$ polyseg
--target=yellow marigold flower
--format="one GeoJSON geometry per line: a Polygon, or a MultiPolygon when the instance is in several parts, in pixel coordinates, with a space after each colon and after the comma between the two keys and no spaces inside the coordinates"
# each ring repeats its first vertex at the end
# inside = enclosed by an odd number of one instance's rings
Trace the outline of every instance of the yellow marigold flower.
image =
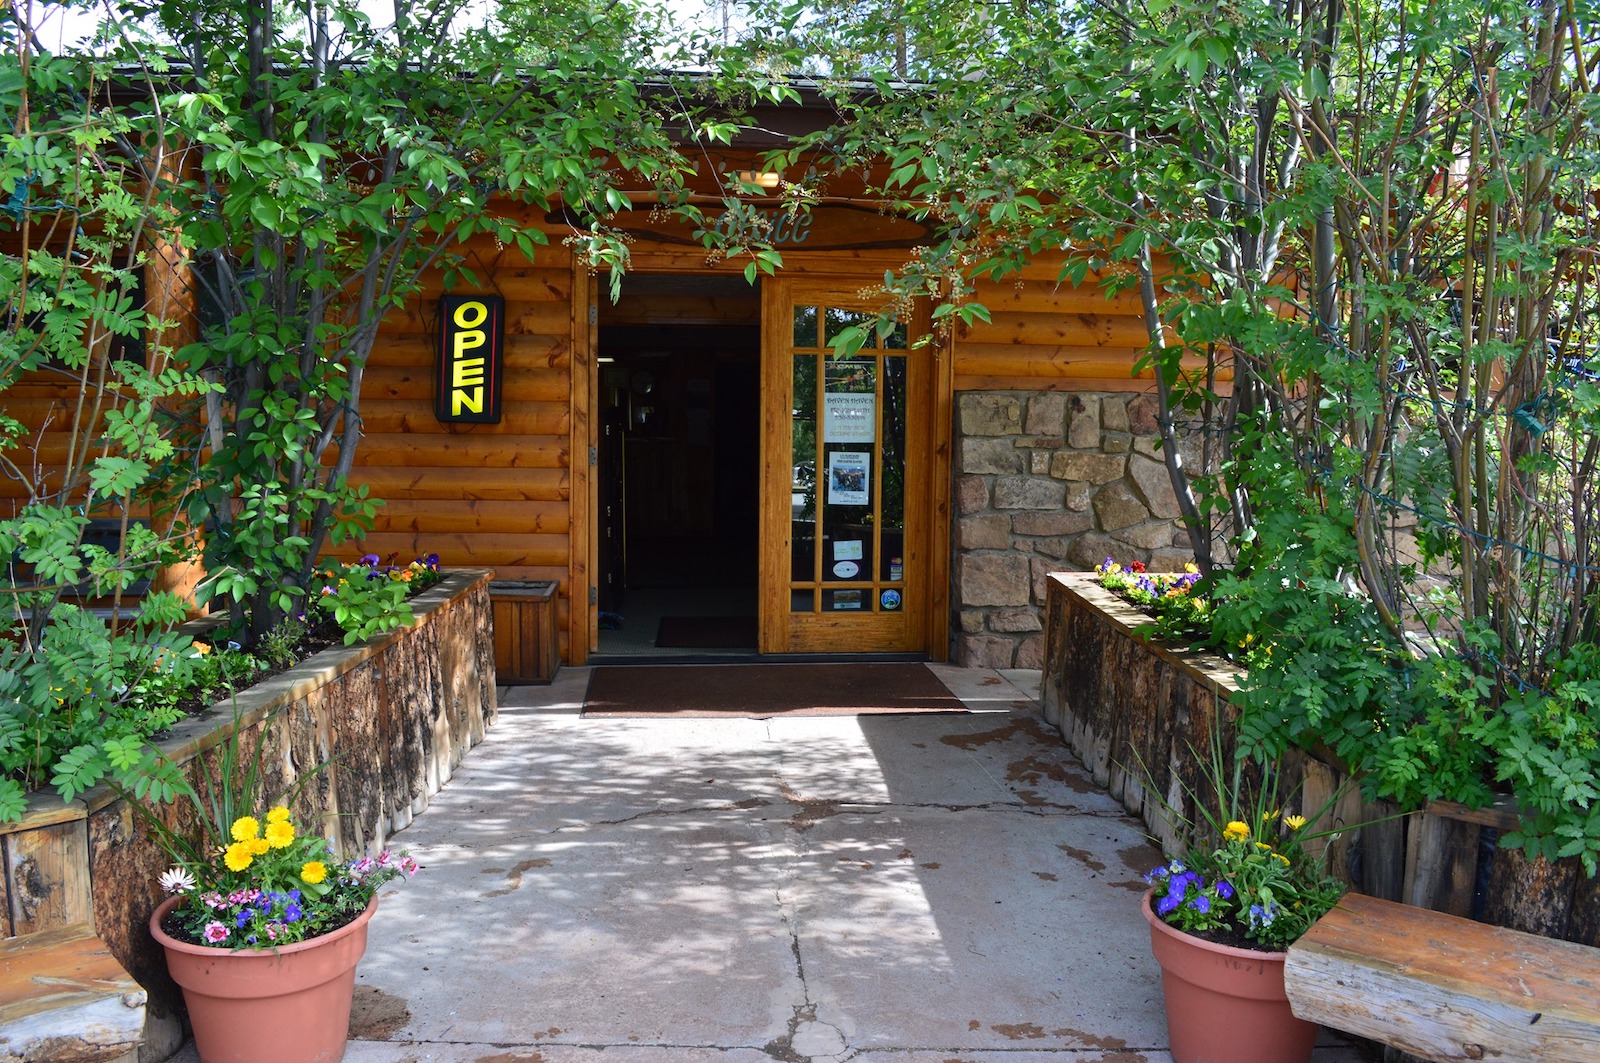
{"type": "Polygon", "coordinates": [[[237,841],[226,848],[224,855],[224,861],[229,870],[237,872],[247,869],[254,860],[247,841],[237,841]]]}
{"type": "Polygon", "coordinates": [[[322,861],[310,861],[303,865],[300,874],[301,879],[308,884],[316,884],[322,882],[326,876],[326,867],[322,861]]]}
{"type": "Polygon", "coordinates": [[[258,820],[251,816],[243,816],[236,819],[231,826],[230,834],[234,841],[242,842],[258,836],[260,832],[260,825],[258,820]]]}
{"type": "Polygon", "coordinates": [[[212,649],[211,645],[207,643],[198,641],[194,641],[191,646],[195,652],[201,655],[206,655],[211,653],[212,649]]]}
{"type": "Polygon", "coordinates": [[[1266,843],[1259,841],[1255,843],[1258,850],[1268,852],[1272,852],[1272,846],[1266,843]]]}
{"type": "Polygon", "coordinates": [[[246,846],[252,855],[261,855],[266,853],[271,847],[266,838],[256,837],[237,843],[246,846]]]}
{"type": "Polygon", "coordinates": [[[270,847],[278,849],[285,848],[293,842],[295,835],[294,826],[286,821],[274,821],[267,824],[265,831],[265,840],[270,847]]]}
{"type": "Polygon", "coordinates": [[[275,806],[267,812],[265,819],[269,823],[283,822],[289,820],[291,814],[289,809],[283,806],[275,806]]]}
{"type": "Polygon", "coordinates": [[[1189,562],[1184,564],[1184,572],[1188,574],[1197,574],[1199,570],[1197,563],[1189,562]]]}
{"type": "Polygon", "coordinates": [[[1285,866],[1289,866],[1291,860],[1279,853],[1275,852],[1271,855],[1285,866]]]}
{"type": "Polygon", "coordinates": [[[1305,817],[1298,815],[1292,815],[1284,817],[1283,822],[1289,829],[1297,831],[1304,827],[1307,822],[1305,817]]]}
{"type": "Polygon", "coordinates": [[[1239,821],[1231,821],[1226,826],[1223,833],[1226,841],[1242,841],[1250,837],[1250,828],[1246,823],[1239,821]]]}

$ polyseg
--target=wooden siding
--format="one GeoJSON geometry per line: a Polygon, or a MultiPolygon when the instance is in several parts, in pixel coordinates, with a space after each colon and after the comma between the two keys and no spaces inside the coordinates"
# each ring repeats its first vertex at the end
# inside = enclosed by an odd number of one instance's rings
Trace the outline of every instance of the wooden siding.
{"type": "MultiPolygon", "coordinates": [[[[555,238],[530,261],[484,237],[469,241],[465,249],[478,284],[457,284],[455,291],[499,294],[505,298],[505,366],[502,420],[494,425],[439,423],[433,409],[438,336],[437,299],[445,291],[441,273],[425,277],[425,290],[382,321],[363,385],[362,411],[364,431],[351,478],[385,501],[366,540],[336,551],[347,558],[367,551],[403,561],[432,552],[447,566],[490,567],[501,580],[554,580],[559,584],[558,623],[565,628],[573,552],[572,413],[570,398],[573,375],[573,272],[570,254],[555,238]]],[[[563,659],[573,660],[566,638],[561,639],[563,659]]]]}
{"type": "MultiPolygon", "coordinates": [[[[332,551],[345,559],[369,552],[402,560],[434,551],[449,566],[492,567],[500,579],[555,580],[559,587],[556,609],[563,661],[582,661],[596,632],[588,595],[595,545],[587,451],[592,442],[595,381],[589,307],[596,296],[605,304],[605,281],[576,268],[559,231],[538,251],[532,261],[481,236],[464,248],[478,282],[455,290],[497,293],[506,299],[504,417],[498,425],[440,424],[433,415],[433,372],[437,357],[437,299],[444,291],[442,273],[427,277],[424,290],[384,319],[362,384],[364,431],[352,479],[385,501],[370,537],[332,551]]],[[[993,317],[940,338],[933,415],[940,429],[936,495],[930,502],[941,540],[951,520],[946,474],[954,395],[971,390],[1146,390],[1150,382],[1129,375],[1143,342],[1143,324],[1132,292],[1108,300],[1096,287],[1058,283],[1061,255],[1043,257],[1002,282],[981,281],[977,295],[993,317]]],[[[748,322],[759,302],[689,295],[636,297],[619,308],[601,307],[606,324],[748,322]]],[[[908,258],[906,249],[874,248],[829,250],[785,249],[785,275],[858,279],[864,289],[908,258]]],[[[41,439],[41,460],[59,463],[65,456],[65,413],[57,383],[40,378],[0,398],[0,407],[37,431],[53,416],[41,439]]],[[[633,267],[640,271],[739,274],[741,262],[709,262],[703,250],[641,239],[633,248],[633,267]]],[[[188,289],[156,282],[149,290],[172,302],[188,289]]],[[[18,496],[18,485],[0,484],[0,513],[18,496]]],[[[934,633],[932,648],[941,650],[942,634],[934,633]]]]}
{"type": "Polygon", "coordinates": [[[956,326],[954,340],[954,391],[1014,390],[1147,391],[1154,385],[1149,371],[1133,377],[1132,369],[1148,339],[1136,291],[1130,290],[1109,298],[1092,278],[1080,287],[1058,279],[1065,259],[1061,253],[1045,253],[1003,280],[978,279],[973,299],[989,309],[991,320],[956,326]]]}

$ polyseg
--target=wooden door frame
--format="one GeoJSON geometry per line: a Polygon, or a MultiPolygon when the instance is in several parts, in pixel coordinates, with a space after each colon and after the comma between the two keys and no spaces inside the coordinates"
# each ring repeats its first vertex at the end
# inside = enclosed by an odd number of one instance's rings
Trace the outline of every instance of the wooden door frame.
{"type": "Polygon", "coordinates": [[[585,663],[591,650],[598,645],[598,610],[594,603],[598,591],[594,570],[599,556],[599,522],[596,510],[599,495],[594,486],[594,470],[599,441],[597,358],[597,308],[594,277],[573,255],[571,309],[570,401],[568,475],[569,490],[568,663],[578,665],[585,663]]]}
{"type": "MultiPolygon", "coordinates": [[[[949,359],[944,345],[931,342],[924,348],[913,347],[904,353],[915,385],[907,395],[906,455],[926,454],[918,480],[907,479],[907,521],[915,535],[904,540],[907,559],[917,573],[916,583],[906,584],[907,598],[918,603],[906,612],[904,636],[932,660],[948,658],[949,604],[949,464],[950,408],[944,397],[950,395],[949,359]],[[921,505],[913,508],[909,502],[919,495],[921,505]]],[[[790,587],[790,543],[783,529],[790,528],[787,490],[780,499],[774,484],[791,482],[791,423],[784,404],[776,400],[784,385],[770,380],[763,385],[761,456],[762,470],[761,571],[760,582],[764,612],[760,623],[763,652],[813,652],[793,626],[786,593],[778,596],[776,587],[790,587]]],[[[774,302],[789,306],[815,293],[819,301],[866,304],[856,293],[872,287],[871,280],[856,274],[815,273],[779,275],[763,293],[762,371],[781,372],[778,351],[792,351],[792,323],[781,315],[767,315],[774,302]]],[[[912,337],[931,333],[928,304],[918,305],[913,320],[906,323],[912,337]]],[[[836,615],[841,625],[854,622],[849,613],[836,615]]],[[[828,626],[814,615],[807,627],[828,626]]],[[[869,648],[896,652],[894,648],[880,644],[869,648]]]]}
{"type": "MultiPolygon", "coordinates": [[[[597,500],[590,457],[599,447],[597,351],[598,282],[577,256],[572,256],[569,494],[568,664],[583,665],[598,644],[598,608],[590,602],[599,550],[597,500]]],[[[926,437],[933,457],[929,471],[926,543],[928,566],[926,629],[927,657],[933,661],[948,661],[951,616],[950,575],[953,422],[954,412],[952,340],[946,335],[935,335],[930,344],[932,380],[926,437]]],[[[787,253],[780,277],[870,288],[877,283],[885,270],[904,265],[904,251],[847,252],[787,253]]],[[[642,245],[634,249],[631,266],[634,271],[671,274],[738,274],[740,263],[706,264],[704,253],[675,247],[642,245]]],[[[767,359],[763,322],[762,368],[767,359]]]]}

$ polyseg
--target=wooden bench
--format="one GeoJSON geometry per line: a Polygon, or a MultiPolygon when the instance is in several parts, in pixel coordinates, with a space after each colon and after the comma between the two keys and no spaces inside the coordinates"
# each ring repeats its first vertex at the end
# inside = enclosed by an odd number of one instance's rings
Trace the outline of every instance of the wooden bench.
{"type": "Polygon", "coordinates": [[[1497,1060],[1506,1063],[1597,1063],[1600,1059],[1600,949],[1523,933],[1358,894],[1349,894],[1288,951],[1284,980],[1296,1016],[1439,1062],[1497,1060]]]}
{"type": "Polygon", "coordinates": [[[146,993],[126,972],[88,925],[75,924],[0,940],[0,1063],[135,1063],[144,1033],[146,993]]]}

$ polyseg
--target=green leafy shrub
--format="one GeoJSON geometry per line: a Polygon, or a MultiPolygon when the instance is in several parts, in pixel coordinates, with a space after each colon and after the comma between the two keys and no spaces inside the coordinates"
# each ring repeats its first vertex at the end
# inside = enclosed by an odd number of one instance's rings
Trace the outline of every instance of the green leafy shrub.
{"type": "MultiPolygon", "coordinates": [[[[164,631],[159,623],[137,620],[114,633],[106,621],[75,605],[61,603],[54,607],[42,641],[32,645],[20,640],[0,639],[0,820],[14,820],[23,813],[27,791],[49,785],[65,800],[140,760],[146,737],[174,723],[179,715],[168,702],[146,706],[138,694],[139,684],[164,671],[186,677],[191,666],[187,637],[164,631]]],[[[152,602],[145,612],[159,616],[164,603],[152,602]]]]}
{"type": "Polygon", "coordinates": [[[1596,874],[1600,853],[1600,713],[1600,646],[1580,645],[1554,660],[1552,672],[1539,687],[1528,687],[1507,697],[1494,714],[1483,713],[1470,729],[1472,737],[1490,751],[1496,780],[1509,785],[1517,798],[1522,819],[1517,830],[1502,836],[1502,845],[1522,848],[1527,855],[1548,858],[1579,857],[1590,875],[1596,874]]]}
{"type": "MultiPolygon", "coordinates": [[[[414,619],[406,598],[440,580],[437,554],[403,566],[384,565],[372,554],[353,564],[325,566],[322,588],[303,614],[287,619],[249,652],[219,629],[216,642],[197,640],[173,630],[186,616],[184,603],[169,593],[153,593],[142,599],[137,614],[115,627],[104,617],[73,604],[56,602],[38,640],[27,639],[25,624],[13,624],[13,639],[0,641],[0,822],[21,817],[29,791],[50,787],[67,801],[104,780],[131,786],[148,771],[147,740],[180,720],[188,710],[207,707],[300,660],[317,628],[330,624],[347,645],[400,627],[414,619]]],[[[82,531],[72,518],[46,522],[35,512],[20,524],[39,545],[82,531]]],[[[55,576],[75,576],[83,567],[64,540],[56,543],[55,576]]],[[[15,594],[19,609],[49,601],[48,591],[15,594]]],[[[0,549],[7,534],[22,534],[8,522],[0,522],[0,549]]]]}

